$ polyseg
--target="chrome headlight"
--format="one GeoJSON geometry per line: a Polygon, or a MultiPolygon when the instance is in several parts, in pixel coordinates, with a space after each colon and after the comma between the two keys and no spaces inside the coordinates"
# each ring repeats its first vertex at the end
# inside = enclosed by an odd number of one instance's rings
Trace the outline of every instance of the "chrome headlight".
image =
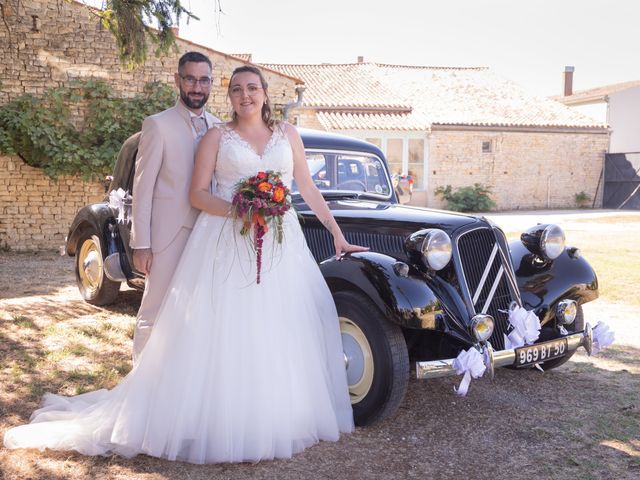
{"type": "Polygon", "coordinates": [[[413,262],[421,262],[428,268],[434,270],[441,270],[450,262],[452,254],[452,244],[449,235],[440,229],[423,229],[412,234],[405,242],[405,248],[409,256],[413,262]]]}
{"type": "Polygon", "coordinates": [[[577,304],[574,300],[566,299],[559,302],[556,308],[556,318],[560,324],[564,325],[568,325],[573,323],[577,315],[577,304]]]}
{"type": "Polygon", "coordinates": [[[477,314],[472,319],[472,330],[476,338],[480,342],[485,341],[490,338],[493,332],[494,328],[494,320],[492,316],[484,314],[477,314]]]}
{"type": "Polygon", "coordinates": [[[565,235],[562,229],[558,226],[554,224],[542,224],[533,227],[521,235],[521,241],[526,248],[533,253],[547,260],[553,260],[559,257],[565,249],[565,235]]]}
{"type": "Polygon", "coordinates": [[[452,245],[451,240],[447,234],[443,231],[438,229],[431,229],[424,238],[421,249],[423,257],[423,260],[428,267],[437,271],[442,269],[448,264],[451,259],[452,253],[452,245]]]}

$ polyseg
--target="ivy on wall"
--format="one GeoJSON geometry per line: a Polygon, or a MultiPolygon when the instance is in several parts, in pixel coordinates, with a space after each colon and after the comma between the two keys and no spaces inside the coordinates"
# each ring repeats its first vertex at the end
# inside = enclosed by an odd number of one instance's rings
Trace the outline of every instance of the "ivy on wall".
{"type": "Polygon", "coordinates": [[[141,128],[143,119],[148,115],[164,110],[175,103],[176,96],[169,85],[156,82],[148,83],[141,94],[131,98],[117,97],[107,83],[99,80],[85,80],[71,83],[67,86],[48,90],[40,97],[28,94],[16,98],[0,107],[0,153],[19,156],[27,164],[44,170],[45,174],[53,178],[63,175],[81,175],[85,178],[101,178],[111,173],[117,154],[124,140],[141,128]]]}

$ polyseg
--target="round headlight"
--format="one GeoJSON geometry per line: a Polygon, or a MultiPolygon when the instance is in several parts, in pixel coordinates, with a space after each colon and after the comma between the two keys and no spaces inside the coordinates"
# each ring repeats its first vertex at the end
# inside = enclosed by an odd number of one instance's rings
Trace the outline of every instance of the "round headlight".
{"type": "Polygon", "coordinates": [[[574,322],[577,315],[577,303],[573,300],[566,299],[559,302],[556,308],[556,317],[559,323],[564,325],[568,325],[574,322]]]}
{"type": "Polygon", "coordinates": [[[452,253],[452,248],[451,239],[443,230],[433,229],[428,232],[423,241],[421,251],[422,251],[423,259],[429,268],[437,271],[442,269],[448,264],[451,259],[452,253]]]}
{"type": "Polygon", "coordinates": [[[481,342],[486,340],[490,338],[493,332],[494,328],[494,320],[492,316],[484,314],[477,314],[472,319],[472,329],[475,336],[477,340],[481,342]]]}
{"type": "Polygon", "coordinates": [[[551,224],[546,227],[542,233],[540,240],[540,247],[543,253],[549,260],[553,260],[560,256],[564,250],[565,244],[565,236],[563,231],[559,226],[551,224]]]}

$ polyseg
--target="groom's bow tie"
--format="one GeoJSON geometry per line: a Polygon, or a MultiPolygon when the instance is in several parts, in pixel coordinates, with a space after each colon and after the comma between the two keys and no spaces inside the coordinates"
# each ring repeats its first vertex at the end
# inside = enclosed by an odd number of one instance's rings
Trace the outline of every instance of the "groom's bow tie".
{"type": "Polygon", "coordinates": [[[207,131],[208,130],[206,121],[204,117],[200,117],[192,116],[191,119],[193,125],[195,130],[197,139],[200,139],[207,131]]]}

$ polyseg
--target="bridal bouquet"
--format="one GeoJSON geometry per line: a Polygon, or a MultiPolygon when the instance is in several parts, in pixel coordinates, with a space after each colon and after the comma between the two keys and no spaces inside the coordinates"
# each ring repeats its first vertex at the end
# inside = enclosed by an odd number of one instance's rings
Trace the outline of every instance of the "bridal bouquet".
{"type": "Polygon", "coordinates": [[[283,216],[291,207],[290,191],[282,182],[278,173],[269,170],[259,172],[255,175],[239,182],[232,200],[232,213],[235,218],[242,221],[241,235],[246,236],[253,232],[253,243],[256,253],[257,283],[260,283],[263,238],[268,231],[270,225],[275,229],[274,236],[278,243],[282,243],[283,237],[283,216]]]}

